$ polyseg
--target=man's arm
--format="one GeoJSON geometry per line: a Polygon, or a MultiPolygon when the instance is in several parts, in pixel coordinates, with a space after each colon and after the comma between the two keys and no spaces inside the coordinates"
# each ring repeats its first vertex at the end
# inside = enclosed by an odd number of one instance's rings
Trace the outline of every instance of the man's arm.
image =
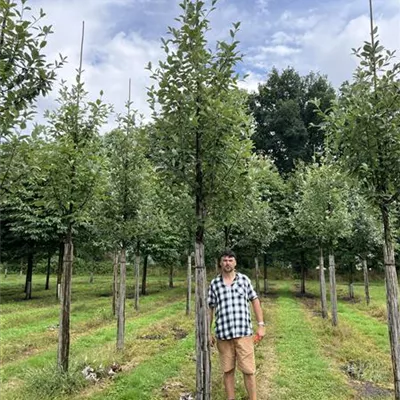
{"type": "Polygon", "coordinates": [[[209,342],[211,346],[213,346],[215,342],[215,338],[213,334],[212,333],[212,326],[214,314],[214,308],[210,307],[209,308],[209,342]]]}
{"type": "Polygon", "coordinates": [[[261,307],[261,303],[259,299],[260,298],[256,298],[252,301],[252,305],[254,313],[256,317],[258,327],[256,332],[259,337],[262,338],[265,336],[265,328],[263,314],[261,307]]]}

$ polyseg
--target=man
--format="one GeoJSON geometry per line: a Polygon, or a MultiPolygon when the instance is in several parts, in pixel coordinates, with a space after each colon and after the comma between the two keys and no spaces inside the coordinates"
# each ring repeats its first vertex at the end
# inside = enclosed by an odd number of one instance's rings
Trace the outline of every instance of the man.
{"type": "MultiPolygon", "coordinates": [[[[224,384],[228,400],[235,400],[235,372],[236,362],[239,369],[243,373],[245,386],[250,400],[256,400],[256,388],[254,348],[249,301],[251,302],[258,325],[256,339],[261,340],[265,334],[265,326],[260,301],[252,286],[250,279],[243,274],[236,272],[236,256],[232,251],[228,250],[221,255],[220,262],[221,273],[210,284],[208,295],[208,303],[210,311],[210,333],[215,311],[215,332],[217,339],[217,347],[219,352],[222,370],[224,374],[224,384]]],[[[210,340],[212,346],[215,341],[213,335],[210,340]]]]}

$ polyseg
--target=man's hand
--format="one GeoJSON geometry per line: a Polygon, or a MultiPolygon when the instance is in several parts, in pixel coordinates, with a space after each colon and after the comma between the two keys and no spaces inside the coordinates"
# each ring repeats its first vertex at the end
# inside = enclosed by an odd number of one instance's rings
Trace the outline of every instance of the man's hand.
{"type": "Polygon", "coordinates": [[[209,335],[209,345],[212,347],[214,347],[216,343],[216,339],[214,335],[209,335]]]}
{"type": "Polygon", "coordinates": [[[265,327],[263,326],[259,326],[258,328],[254,339],[255,343],[257,343],[262,340],[265,335],[265,327]]]}

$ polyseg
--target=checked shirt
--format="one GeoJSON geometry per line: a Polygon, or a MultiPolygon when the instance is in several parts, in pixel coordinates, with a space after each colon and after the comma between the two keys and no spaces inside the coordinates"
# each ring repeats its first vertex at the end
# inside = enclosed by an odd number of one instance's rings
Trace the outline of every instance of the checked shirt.
{"type": "Polygon", "coordinates": [[[254,290],[250,280],[247,276],[237,272],[235,278],[231,286],[224,285],[222,275],[219,275],[211,281],[208,293],[208,303],[209,307],[215,309],[215,333],[217,338],[221,340],[227,340],[240,337],[249,336],[253,334],[251,322],[250,310],[248,302],[253,300],[258,297],[254,290]]]}

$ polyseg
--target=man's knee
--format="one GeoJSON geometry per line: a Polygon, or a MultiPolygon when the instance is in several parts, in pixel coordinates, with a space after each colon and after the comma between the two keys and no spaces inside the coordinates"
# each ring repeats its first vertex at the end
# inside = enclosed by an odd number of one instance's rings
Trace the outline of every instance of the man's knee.
{"type": "Polygon", "coordinates": [[[224,371],[224,376],[234,375],[235,373],[235,368],[233,368],[228,371],[224,371]]]}

